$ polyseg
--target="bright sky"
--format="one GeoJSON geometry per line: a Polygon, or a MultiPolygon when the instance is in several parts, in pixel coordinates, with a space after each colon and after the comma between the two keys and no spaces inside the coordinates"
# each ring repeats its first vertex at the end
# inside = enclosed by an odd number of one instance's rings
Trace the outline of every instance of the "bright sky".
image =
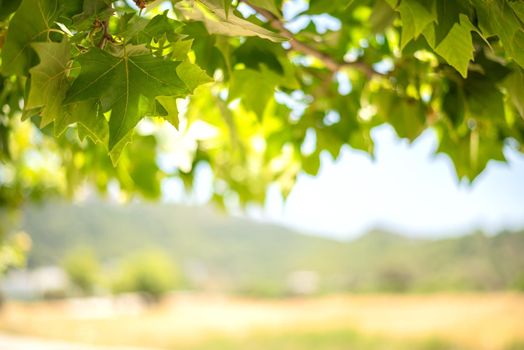
{"type": "MultiPolygon", "coordinates": [[[[432,237],[461,234],[479,228],[491,233],[506,229],[524,229],[524,155],[507,148],[505,153],[510,163],[490,162],[486,170],[472,184],[458,183],[449,158],[444,155],[435,155],[436,138],[432,130],[428,130],[411,145],[406,141],[398,139],[390,126],[380,126],[373,131],[373,137],[376,143],[375,161],[362,152],[345,148],[339,160],[334,163],[328,154],[323,155],[321,169],[317,177],[302,175],[285,204],[275,190],[270,190],[265,208],[249,208],[248,217],[281,224],[312,233],[342,238],[350,238],[377,227],[390,229],[403,234],[432,237]]],[[[202,203],[210,197],[210,178],[209,169],[202,169],[196,183],[196,193],[191,202],[202,203]]],[[[177,180],[164,183],[165,200],[185,203],[182,186],[177,180]]]]}
{"type": "Polygon", "coordinates": [[[436,148],[436,137],[431,129],[410,146],[407,141],[399,140],[390,126],[382,126],[374,130],[373,137],[376,143],[376,160],[361,152],[346,148],[338,161],[334,163],[328,155],[323,158],[321,170],[317,177],[301,176],[295,188],[285,204],[273,193],[264,211],[254,210],[252,215],[263,220],[274,221],[315,233],[332,235],[342,238],[352,237],[375,227],[387,228],[406,234],[418,236],[438,236],[459,234],[480,228],[492,233],[504,229],[524,228],[524,156],[508,148],[505,153],[510,163],[491,162],[483,174],[472,184],[458,183],[450,159],[444,155],[433,155],[436,148]]]}

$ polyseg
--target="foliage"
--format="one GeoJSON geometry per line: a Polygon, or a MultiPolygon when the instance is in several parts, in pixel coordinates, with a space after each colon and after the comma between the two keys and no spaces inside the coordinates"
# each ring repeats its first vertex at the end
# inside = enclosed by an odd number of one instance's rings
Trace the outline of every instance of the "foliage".
{"type": "Polygon", "coordinates": [[[87,247],[83,247],[70,250],[65,257],[63,263],[64,269],[73,285],[79,289],[82,293],[87,295],[93,292],[99,280],[101,271],[98,260],[93,250],[87,247]]]}
{"type": "Polygon", "coordinates": [[[373,153],[370,129],[382,123],[391,123],[400,137],[414,140],[428,127],[439,134],[439,151],[448,154],[456,168],[458,178],[474,179],[490,160],[504,160],[503,147],[508,143],[521,150],[524,140],[524,1],[518,0],[332,0],[287,1],[279,0],[182,0],[162,1],[80,0],[20,0],[0,2],[1,83],[0,88],[0,205],[17,205],[27,199],[51,193],[71,194],[87,180],[103,192],[116,180],[123,192],[157,198],[162,179],[180,176],[191,187],[197,164],[208,163],[215,174],[215,198],[219,203],[263,201],[269,184],[276,183],[284,195],[289,192],[298,173],[317,174],[322,151],[337,157],[344,146],[373,153]],[[315,134],[314,151],[305,153],[302,146],[307,133],[315,134]]]}
{"type": "Polygon", "coordinates": [[[7,239],[0,242],[0,273],[3,273],[10,268],[18,268],[25,267],[26,264],[27,254],[31,247],[31,240],[28,234],[22,231],[10,235],[7,239]]]}
{"type": "Polygon", "coordinates": [[[0,274],[4,273],[11,268],[20,268],[26,266],[27,254],[30,249],[32,244],[32,240],[26,232],[13,229],[15,227],[15,223],[19,220],[19,213],[17,211],[5,210],[0,210],[0,274]]]}
{"type": "Polygon", "coordinates": [[[143,293],[154,300],[158,300],[161,296],[175,288],[178,282],[178,273],[171,259],[164,251],[156,249],[151,249],[138,252],[126,258],[122,263],[121,270],[119,276],[115,279],[113,288],[116,293],[129,292],[139,292],[143,293]]]}
{"type": "Polygon", "coordinates": [[[515,289],[519,291],[524,292],[524,273],[521,273],[521,275],[517,277],[514,283],[514,285],[515,289]]]}

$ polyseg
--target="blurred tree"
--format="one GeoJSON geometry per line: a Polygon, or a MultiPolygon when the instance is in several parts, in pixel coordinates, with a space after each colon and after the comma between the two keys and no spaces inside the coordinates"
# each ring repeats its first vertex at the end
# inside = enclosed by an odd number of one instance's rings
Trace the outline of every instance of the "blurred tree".
{"type": "Polygon", "coordinates": [[[524,273],[521,273],[516,279],[514,282],[514,288],[519,291],[522,292],[524,292],[524,273]]]}
{"type": "Polygon", "coordinates": [[[132,292],[136,292],[143,293],[149,300],[158,301],[163,295],[172,290],[179,285],[179,273],[171,259],[163,250],[155,249],[148,249],[129,256],[123,261],[119,273],[114,281],[113,289],[115,293],[132,292]]]}
{"type": "Polygon", "coordinates": [[[379,273],[378,280],[378,288],[380,291],[384,291],[397,293],[406,292],[412,288],[413,278],[408,268],[400,267],[389,267],[384,269],[379,273]]]}
{"type": "Polygon", "coordinates": [[[26,262],[26,256],[31,247],[31,239],[28,234],[22,231],[20,231],[12,234],[0,243],[0,273],[4,273],[7,269],[12,268],[20,268],[25,266],[26,262]]]}
{"type": "Polygon", "coordinates": [[[80,247],[70,251],[64,259],[63,266],[70,280],[76,288],[78,288],[82,294],[89,295],[93,293],[96,287],[99,282],[101,271],[98,260],[93,250],[87,247],[80,247]]]}

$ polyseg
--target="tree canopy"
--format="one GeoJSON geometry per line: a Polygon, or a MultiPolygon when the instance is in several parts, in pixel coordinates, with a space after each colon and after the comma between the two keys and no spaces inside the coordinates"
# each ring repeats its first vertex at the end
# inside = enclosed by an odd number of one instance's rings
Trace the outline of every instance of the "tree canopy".
{"type": "Polygon", "coordinates": [[[299,0],[174,0],[170,1],[60,0],[0,0],[0,44],[1,48],[0,109],[0,206],[10,206],[51,193],[73,194],[80,184],[90,183],[103,193],[114,182],[125,192],[151,198],[159,197],[163,179],[180,178],[190,188],[200,164],[207,164],[214,174],[214,199],[220,203],[231,197],[241,204],[264,201],[268,186],[275,183],[285,197],[301,172],[317,175],[323,151],[337,158],[344,146],[373,154],[372,127],[388,122],[400,137],[413,141],[427,128],[435,129],[439,141],[438,152],[447,154],[454,163],[458,179],[474,179],[491,160],[504,161],[504,145],[524,151],[524,0],[299,0]],[[308,135],[313,146],[304,147],[308,135]]]}

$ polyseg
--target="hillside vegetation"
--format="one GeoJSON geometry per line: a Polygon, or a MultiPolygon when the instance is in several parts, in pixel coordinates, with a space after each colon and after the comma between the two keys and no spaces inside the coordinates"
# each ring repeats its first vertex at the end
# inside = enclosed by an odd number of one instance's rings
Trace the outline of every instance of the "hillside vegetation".
{"type": "Polygon", "coordinates": [[[416,239],[380,231],[374,231],[352,241],[339,241],[303,234],[278,226],[266,224],[242,218],[222,215],[210,209],[175,205],[131,204],[123,207],[102,202],[92,202],[79,205],[57,203],[28,207],[24,211],[22,227],[33,236],[33,248],[28,259],[31,267],[53,264],[60,265],[68,253],[79,247],[91,247],[103,266],[110,267],[126,256],[151,248],[164,250],[183,271],[187,287],[208,288],[261,295],[282,295],[288,293],[290,276],[298,271],[309,271],[317,276],[317,292],[360,292],[383,291],[394,292],[417,291],[498,290],[518,288],[524,279],[524,232],[505,232],[491,237],[478,233],[455,238],[434,240],[416,239]]]}

